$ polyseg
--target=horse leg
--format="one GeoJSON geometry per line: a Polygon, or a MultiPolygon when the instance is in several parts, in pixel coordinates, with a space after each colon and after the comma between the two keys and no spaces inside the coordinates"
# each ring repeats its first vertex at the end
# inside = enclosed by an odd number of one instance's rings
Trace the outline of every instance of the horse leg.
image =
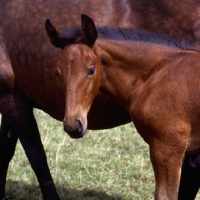
{"type": "Polygon", "coordinates": [[[3,115],[1,120],[0,137],[0,198],[1,200],[4,196],[6,179],[6,176],[9,163],[12,158],[14,154],[17,140],[17,138],[11,131],[10,127],[7,123],[3,115]]]}
{"type": "Polygon", "coordinates": [[[37,177],[42,193],[44,200],[60,200],[57,191],[50,173],[49,167],[48,167],[46,155],[42,144],[38,129],[33,113],[32,109],[28,108],[20,108],[17,113],[20,113],[20,120],[22,124],[23,122],[23,128],[20,128],[20,131],[18,131],[19,138],[22,145],[24,149],[30,163],[37,177]]]}
{"type": "Polygon", "coordinates": [[[38,127],[33,114],[33,110],[21,97],[15,96],[9,96],[9,98],[4,102],[8,103],[10,101],[9,105],[3,107],[8,108],[9,106],[9,110],[4,110],[9,121],[12,126],[12,131],[17,134],[25,152],[26,156],[27,156],[32,168],[36,175],[39,183],[44,200],[60,200],[53,181],[51,176],[46,157],[39,133],[38,127]]]}
{"type": "Polygon", "coordinates": [[[155,197],[156,200],[177,200],[178,196],[178,192],[180,180],[181,168],[187,144],[187,142],[185,139],[181,140],[177,140],[174,136],[175,135],[171,134],[163,136],[163,134],[162,133],[162,138],[151,138],[150,147],[150,156],[154,171],[156,184],[155,197]]]}
{"type": "Polygon", "coordinates": [[[194,200],[196,196],[200,186],[200,154],[196,154],[198,155],[186,155],[184,161],[182,168],[181,178],[180,182],[178,199],[181,200],[194,200]]]}

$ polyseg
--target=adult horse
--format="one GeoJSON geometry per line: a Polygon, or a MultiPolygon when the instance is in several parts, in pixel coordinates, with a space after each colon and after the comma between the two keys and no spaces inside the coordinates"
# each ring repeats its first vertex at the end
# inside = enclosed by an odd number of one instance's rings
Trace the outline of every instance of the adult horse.
{"type": "MultiPolygon", "coordinates": [[[[14,153],[17,139],[19,138],[22,144],[26,154],[37,177],[41,188],[44,199],[59,199],[47,165],[46,158],[40,138],[38,129],[32,111],[33,107],[41,109],[53,117],[59,120],[63,120],[65,107],[65,95],[62,85],[53,72],[59,56],[59,51],[51,46],[46,35],[43,24],[46,18],[50,18],[61,28],[64,26],[79,25],[79,16],[81,12],[89,13],[99,25],[121,27],[135,27],[159,33],[166,33],[175,36],[185,42],[189,41],[198,47],[199,36],[198,32],[199,24],[198,12],[199,4],[194,0],[183,0],[179,1],[175,0],[163,0],[165,1],[145,0],[140,1],[132,0],[104,0],[96,1],[84,0],[85,1],[76,0],[72,1],[68,0],[2,0],[0,2],[0,110],[2,117],[0,136],[0,199],[3,199],[8,165],[14,153]]],[[[122,107],[106,96],[99,93],[98,97],[96,98],[88,116],[89,120],[88,128],[95,129],[109,128],[126,123],[130,121],[130,117],[127,111],[122,107]]]]}
{"type": "Polygon", "coordinates": [[[178,194],[181,168],[184,157],[187,153],[194,154],[199,151],[200,147],[199,123],[200,113],[200,52],[194,51],[193,46],[186,46],[173,39],[165,36],[163,37],[141,32],[134,32],[130,30],[107,28],[99,28],[97,29],[92,19],[86,15],[82,14],[82,29],[75,29],[74,33],[66,31],[61,35],[50,22],[50,20],[46,20],[46,27],[47,33],[53,45],[62,49],[62,54],[57,66],[56,73],[63,83],[66,93],[66,105],[65,109],[64,126],[65,131],[73,138],[80,138],[84,136],[87,128],[87,115],[93,101],[99,90],[107,95],[124,107],[129,113],[133,122],[142,138],[149,144],[150,156],[154,171],[156,184],[155,195],[155,199],[160,200],[177,200],[178,194]]]}

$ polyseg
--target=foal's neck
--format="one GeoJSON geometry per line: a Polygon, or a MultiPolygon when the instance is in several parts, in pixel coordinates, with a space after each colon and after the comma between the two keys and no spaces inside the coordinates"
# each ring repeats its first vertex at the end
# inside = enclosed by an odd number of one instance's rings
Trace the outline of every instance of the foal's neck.
{"type": "Polygon", "coordinates": [[[111,41],[99,40],[97,49],[100,53],[100,59],[102,64],[101,69],[101,79],[100,90],[105,93],[111,97],[124,107],[128,106],[128,102],[130,102],[130,93],[133,93],[135,86],[138,81],[143,82],[150,77],[153,72],[158,70],[164,67],[170,58],[172,56],[180,51],[179,49],[162,45],[152,44],[143,42],[131,41],[111,41]]]}

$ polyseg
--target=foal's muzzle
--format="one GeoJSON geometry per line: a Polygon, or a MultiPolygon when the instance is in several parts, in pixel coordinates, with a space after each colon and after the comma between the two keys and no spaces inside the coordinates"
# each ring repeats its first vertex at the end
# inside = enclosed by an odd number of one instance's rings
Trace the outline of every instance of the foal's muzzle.
{"type": "Polygon", "coordinates": [[[71,138],[72,138],[76,139],[81,138],[85,135],[85,132],[82,121],[78,119],[74,120],[74,122],[69,124],[70,123],[67,123],[65,119],[64,120],[63,125],[64,123],[64,128],[65,132],[67,132],[71,138]]]}

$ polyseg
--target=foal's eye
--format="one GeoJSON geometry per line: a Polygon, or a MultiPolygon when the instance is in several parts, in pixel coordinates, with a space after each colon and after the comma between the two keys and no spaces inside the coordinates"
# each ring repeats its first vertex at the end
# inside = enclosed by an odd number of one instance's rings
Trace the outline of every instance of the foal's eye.
{"type": "Polygon", "coordinates": [[[88,74],[89,75],[93,75],[95,71],[95,67],[93,67],[89,69],[88,74]]]}

